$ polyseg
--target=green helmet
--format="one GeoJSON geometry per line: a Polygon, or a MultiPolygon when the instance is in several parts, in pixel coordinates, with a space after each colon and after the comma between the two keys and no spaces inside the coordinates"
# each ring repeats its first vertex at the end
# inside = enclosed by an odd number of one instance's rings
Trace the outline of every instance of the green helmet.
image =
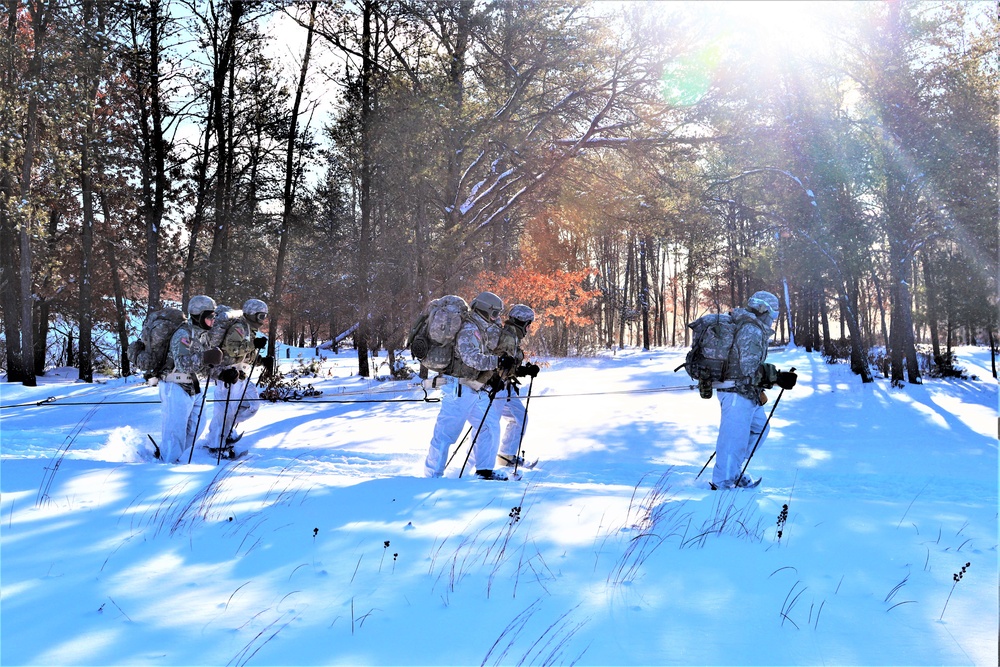
{"type": "Polygon", "coordinates": [[[502,299],[492,292],[484,291],[475,297],[469,304],[472,309],[476,311],[489,321],[495,320],[503,310],[504,306],[502,299]]]}
{"type": "Polygon", "coordinates": [[[761,316],[767,314],[773,320],[777,318],[779,311],[779,303],[777,298],[774,294],[764,291],[757,291],[747,300],[747,310],[761,316]]]}
{"type": "Polygon", "coordinates": [[[193,318],[207,311],[211,311],[213,315],[216,308],[216,303],[212,298],[205,295],[198,295],[191,298],[188,303],[187,314],[193,318]]]}
{"type": "Polygon", "coordinates": [[[207,320],[215,317],[216,303],[212,298],[204,295],[198,295],[193,297],[189,300],[187,310],[191,320],[195,325],[202,329],[210,329],[207,320]]]}
{"type": "Polygon", "coordinates": [[[531,323],[535,318],[535,314],[532,308],[524,304],[516,304],[510,308],[508,315],[509,319],[521,325],[526,325],[531,323]]]}
{"type": "Polygon", "coordinates": [[[242,311],[249,322],[258,327],[263,324],[268,315],[268,307],[266,303],[259,299],[249,299],[242,305],[242,311]]]}

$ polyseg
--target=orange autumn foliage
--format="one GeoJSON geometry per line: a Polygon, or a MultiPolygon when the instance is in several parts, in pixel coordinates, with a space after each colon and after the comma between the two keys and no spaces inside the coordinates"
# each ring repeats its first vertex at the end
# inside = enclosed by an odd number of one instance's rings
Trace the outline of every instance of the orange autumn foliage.
{"type": "Polygon", "coordinates": [[[533,308],[536,314],[535,328],[557,325],[570,327],[591,325],[594,321],[590,315],[594,299],[600,295],[600,290],[586,290],[584,284],[593,273],[589,270],[573,271],[557,271],[544,273],[518,268],[505,275],[483,272],[474,280],[477,290],[487,290],[497,293],[503,300],[507,308],[517,303],[523,303],[533,308]]]}

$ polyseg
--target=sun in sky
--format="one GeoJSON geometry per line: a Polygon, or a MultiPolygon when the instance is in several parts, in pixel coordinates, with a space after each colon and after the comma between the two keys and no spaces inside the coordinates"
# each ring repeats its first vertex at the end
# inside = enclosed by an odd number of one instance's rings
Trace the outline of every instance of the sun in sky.
{"type": "MultiPolygon", "coordinates": [[[[845,2],[752,0],[737,2],[719,1],[687,2],[685,7],[694,20],[695,46],[670,69],[664,80],[666,97],[672,102],[687,105],[697,102],[709,88],[715,72],[725,60],[750,59],[766,68],[775,67],[793,56],[814,56],[829,48],[838,22],[835,17],[845,2]]],[[[679,3],[651,3],[676,9],[679,3]]]]}

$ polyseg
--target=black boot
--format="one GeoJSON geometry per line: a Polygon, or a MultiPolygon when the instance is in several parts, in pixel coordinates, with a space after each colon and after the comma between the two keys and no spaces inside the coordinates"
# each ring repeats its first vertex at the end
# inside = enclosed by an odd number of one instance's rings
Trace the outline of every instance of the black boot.
{"type": "Polygon", "coordinates": [[[484,480],[505,481],[508,479],[506,474],[489,469],[476,470],[476,476],[484,480]]]}

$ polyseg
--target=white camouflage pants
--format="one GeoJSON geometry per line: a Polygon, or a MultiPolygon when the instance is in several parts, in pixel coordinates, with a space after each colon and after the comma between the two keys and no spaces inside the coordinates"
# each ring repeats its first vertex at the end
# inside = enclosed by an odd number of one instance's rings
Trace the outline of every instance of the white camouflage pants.
{"type": "Polygon", "coordinates": [[[765,427],[766,415],[762,406],[734,392],[717,392],[721,408],[721,417],[716,449],[715,463],[711,482],[720,487],[735,483],[758,438],[764,429],[764,434],[760,439],[761,445],[766,438],[769,427],[765,427]]]}
{"type": "Polygon", "coordinates": [[[222,380],[215,379],[214,385],[212,418],[207,436],[207,443],[209,447],[217,448],[224,445],[226,437],[234,430],[236,425],[248,419],[257,413],[259,406],[257,386],[249,380],[238,380],[228,388],[222,380]]]}
{"type": "MultiPolygon", "coordinates": [[[[442,477],[445,468],[450,448],[461,435],[467,422],[472,425],[473,431],[469,437],[471,439],[483,418],[489,401],[488,390],[475,391],[454,381],[444,387],[438,415],[424,466],[424,477],[442,477]]],[[[483,425],[477,443],[496,443],[491,446],[491,458],[485,468],[492,469],[499,443],[499,411],[492,408],[483,425]]],[[[472,458],[477,469],[482,461],[478,458],[472,458]]],[[[459,465],[465,460],[463,454],[456,454],[456,458],[460,458],[459,465]]],[[[481,456],[485,457],[485,450],[477,445],[481,456]]],[[[467,440],[464,447],[469,446],[467,440]]]]}
{"type": "Polygon", "coordinates": [[[503,400],[501,414],[504,428],[498,451],[500,455],[512,460],[515,456],[519,455],[518,448],[523,430],[526,429],[526,411],[525,404],[519,396],[512,394],[509,398],[505,396],[496,398],[496,402],[503,400]]]}
{"type": "Polygon", "coordinates": [[[195,428],[201,429],[197,424],[202,395],[191,396],[176,382],[159,381],[158,386],[161,403],[161,439],[159,443],[161,462],[172,463],[187,463],[187,450],[194,442],[197,434],[195,428]]]}

